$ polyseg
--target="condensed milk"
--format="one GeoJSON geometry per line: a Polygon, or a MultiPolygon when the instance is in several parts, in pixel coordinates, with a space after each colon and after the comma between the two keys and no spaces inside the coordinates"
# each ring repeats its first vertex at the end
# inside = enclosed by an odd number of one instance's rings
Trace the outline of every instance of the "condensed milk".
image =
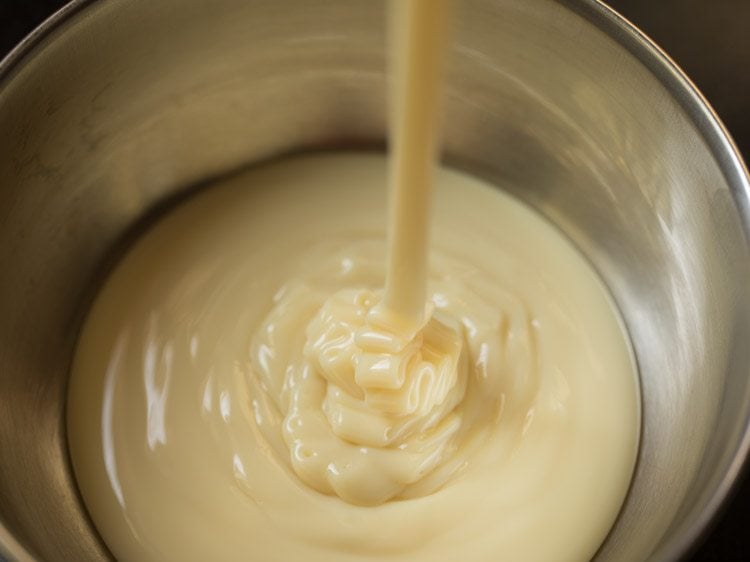
{"type": "MultiPolygon", "coordinates": [[[[100,290],[80,335],[69,387],[68,430],[71,457],[82,497],[105,543],[119,560],[392,560],[397,561],[586,560],[593,556],[615,519],[628,488],[638,446],[639,398],[633,358],[621,321],[603,285],[582,256],[552,225],[496,188],[466,174],[433,166],[437,100],[434,87],[423,90],[421,110],[406,97],[397,102],[394,162],[375,154],[335,153],[294,157],[260,166],[206,189],[162,219],[131,248],[100,290]],[[390,180],[391,194],[387,208],[384,187],[390,180]]],[[[405,50],[425,73],[420,84],[438,83],[440,42],[447,12],[431,11],[431,20],[417,13],[429,3],[412,1],[411,26],[428,26],[405,50]]]]}

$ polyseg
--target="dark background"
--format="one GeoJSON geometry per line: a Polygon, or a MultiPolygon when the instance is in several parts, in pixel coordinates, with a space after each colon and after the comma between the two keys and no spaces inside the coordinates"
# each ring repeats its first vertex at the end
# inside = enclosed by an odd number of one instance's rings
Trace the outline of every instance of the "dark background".
{"type": "MultiPolygon", "coordinates": [[[[609,4],[637,25],[652,38],[682,67],[703,93],[723,120],[744,155],[750,154],[750,0],[608,0],[609,4]]],[[[687,559],[691,562],[731,562],[750,561],[750,482],[746,479],[702,545],[687,559]]],[[[37,25],[63,4],[65,0],[0,0],[0,58],[37,25]]]]}

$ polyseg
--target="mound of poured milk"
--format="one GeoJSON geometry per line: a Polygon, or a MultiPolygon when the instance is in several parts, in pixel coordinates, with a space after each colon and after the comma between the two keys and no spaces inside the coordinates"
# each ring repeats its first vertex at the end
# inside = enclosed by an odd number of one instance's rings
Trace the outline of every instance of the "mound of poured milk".
{"type": "MultiPolygon", "coordinates": [[[[455,439],[462,425],[462,405],[467,385],[467,366],[460,329],[432,317],[416,334],[393,334],[390,325],[373,324],[373,313],[378,294],[366,289],[344,289],[328,298],[307,327],[304,351],[283,367],[264,368],[260,357],[278,355],[273,340],[261,337],[256,344],[257,371],[266,388],[290,388],[281,407],[285,411],[284,436],[290,448],[294,470],[309,485],[324,493],[335,493],[344,500],[360,504],[380,504],[407,491],[407,487],[418,483],[447,460],[456,448],[455,439]]],[[[286,340],[295,334],[280,331],[279,326],[310,300],[313,306],[319,305],[311,291],[294,291],[283,298],[263,327],[262,333],[286,340]]]]}
{"type": "Polygon", "coordinates": [[[638,389],[628,341],[605,289],[587,263],[555,229],[520,203],[470,176],[443,169],[437,173],[431,263],[422,324],[408,325],[384,318],[381,307],[385,277],[385,159],[378,155],[333,154],[294,158],[254,169],[199,194],[163,219],[134,245],[102,288],[84,325],[72,370],[68,407],[69,448],[80,491],[102,538],[119,560],[392,560],[396,561],[585,560],[593,555],[611,527],[627,490],[638,445],[638,389]]]}

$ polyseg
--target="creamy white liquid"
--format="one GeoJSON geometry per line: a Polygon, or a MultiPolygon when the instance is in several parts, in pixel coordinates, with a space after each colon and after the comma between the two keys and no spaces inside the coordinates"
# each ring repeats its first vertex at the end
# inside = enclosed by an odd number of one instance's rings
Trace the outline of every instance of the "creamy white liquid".
{"type": "Polygon", "coordinates": [[[377,156],[342,154],[294,158],[252,170],[200,194],[161,221],[133,246],[103,287],[84,326],[73,365],[68,404],[68,426],[71,456],[81,492],[97,528],[116,557],[122,560],[397,560],[401,561],[586,560],[593,555],[613,523],[628,487],[637,448],[638,396],[633,360],[616,313],[595,273],[559,233],[527,208],[474,178],[447,170],[437,171],[427,301],[437,325],[421,330],[420,359],[428,365],[408,373],[441,372],[418,400],[389,388],[401,375],[398,368],[369,370],[357,377],[346,345],[335,347],[327,322],[337,317],[343,343],[349,331],[360,339],[354,351],[361,354],[391,344],[367,338],[367,311],[377,300],[385,280],[385,160],[377,156]]]}
{"type": "Polygon", "coordinates": [[[628,346],[604,292],[580,258],[545,224],[520,206],[468,177],[442,171],[437,218],[437,243],[429,254],[430,203],[435,159],[440,74],[448,0],[393,2],[395,67],[387,255],[383,246],[382,159],[351,155],[300,158],[260,169],[209,191],[171,215],[136,245],[104,287],[83,330],[73,369],[69,407],[71,453],[83,495],[102,534],[116,556],[125,560],[340,560],[383,558],[398,560],[584,560],[594,552],[615,517],[628,484],[634,460],[638,422],[637,393],[628,346]]]}

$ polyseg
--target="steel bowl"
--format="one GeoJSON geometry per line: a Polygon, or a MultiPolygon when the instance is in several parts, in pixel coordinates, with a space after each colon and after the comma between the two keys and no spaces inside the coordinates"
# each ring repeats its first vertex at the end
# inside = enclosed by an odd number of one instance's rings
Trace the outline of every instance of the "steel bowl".
{"type": "MultiPolygon", "coordinates": [[[[80,326],[101,274],[146,217],[207,179],[274,156],[299,150],[359,146],[383,148],[386,125],[385,97],[384,4],[370,0],[98,0],[77,0],[66,6],[25,40],[0,66],[0,551],[14,560],[96,560],[111,556],[99,538],[77,493],[67,454],[64,415],[69,364],[80,326]]],[[[707,527],[737,478],[750,444],[750,185],[741,158],[715,114],[681,71],[637,29],[596,0],[463,0],[457,8],[455,42],[450,55],[444,128],[446,161],[489,180],[539,210],[580,248],[608,285],[625,319],[636,353],[642,385],[643,423],[639,460],[627,502],[596,560],[675,560],[684,554],[707,527]]]]}

